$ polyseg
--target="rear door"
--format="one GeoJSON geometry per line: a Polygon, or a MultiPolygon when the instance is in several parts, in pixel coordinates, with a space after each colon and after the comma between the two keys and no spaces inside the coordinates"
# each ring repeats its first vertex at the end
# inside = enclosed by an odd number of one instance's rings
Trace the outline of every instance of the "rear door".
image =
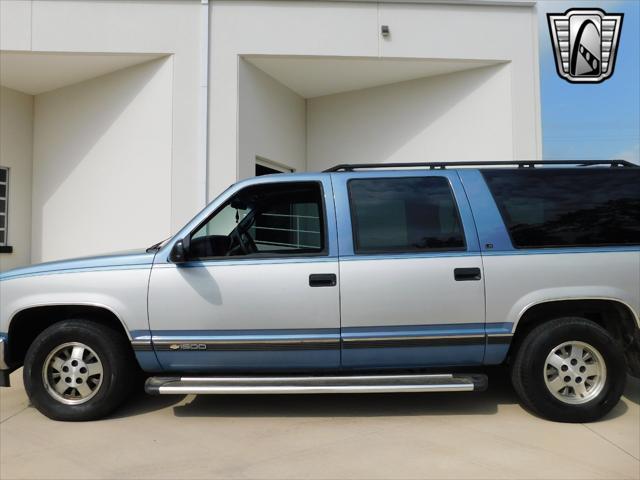
{"type": "Polygon", "coordinates": [[[482,364],[485,346],[485,313],[482,265],[476,231],[469,205],[456,171],[423,171],[409,170],[401,172],[369,172],[333,174],[339,230],[339,247],[340,253],[342,365],[346,367],[416,367],[482,364]]]}

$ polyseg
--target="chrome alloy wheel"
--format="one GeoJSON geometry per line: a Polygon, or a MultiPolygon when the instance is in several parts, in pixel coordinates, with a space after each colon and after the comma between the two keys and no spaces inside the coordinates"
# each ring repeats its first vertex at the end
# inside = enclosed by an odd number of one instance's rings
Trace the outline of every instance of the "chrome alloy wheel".
{"type": "Polygon", "coordinates": [[[100,359],[94,351],[86,345],[78,342],[70,342],[58,346],[49,353],[43,365],[42,374],[44,385],[48,393],[56,400],[67,405],[76,405],[84,403],[91,399],[99,390],[104,376],[103,366],[100,359]]]}
{"type": "Polygon", "coordinates": [[[601,354],[592,346],[583,342],[575,341],[569,341],[561,344],[552,349],[545,360],[544,371],[545,384],[554,397],[565,403],[572,404],[583,404],[595,398],[604,388],[607,374],[605,362],[601,354]]]}

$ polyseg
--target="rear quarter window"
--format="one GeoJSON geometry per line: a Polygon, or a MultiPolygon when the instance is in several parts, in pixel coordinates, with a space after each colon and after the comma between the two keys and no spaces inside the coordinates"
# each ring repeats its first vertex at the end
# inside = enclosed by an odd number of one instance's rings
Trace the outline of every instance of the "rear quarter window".
{"type": "Polygon", "coordinates": [[[495,200],[515,248],[525,248],[604,246],[619,246],[640,245],[640,169],[565,169],[509,170],[483,170],[483,175],[495,200]]]}

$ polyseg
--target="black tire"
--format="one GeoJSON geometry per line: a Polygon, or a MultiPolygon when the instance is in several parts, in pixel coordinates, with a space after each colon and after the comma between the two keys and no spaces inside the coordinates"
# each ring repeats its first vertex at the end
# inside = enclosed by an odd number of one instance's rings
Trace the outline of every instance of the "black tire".
{"type": "Polygon", "coordinates": [[[596,421],[608,413],[618,402],[624,390],[626,381],[626,365],[623,350],[611,335],[596,323],[580,317],[563,317],[546,322],[530,331],[520,344],[511,369],[512,383],[523,405],[530,410],[542,417],[555,421],[573,423],[579,423],[596,421]],[[576,404],[567,403],[555,397],[547,386],[545,379],[545,364],[547,356],[556,347],[566,342],[583,342],[594,348],[602,356],[606,369],[606,378],[601,391],[591,399],[584,403],[576,404]]]}
{"type": "Polygon", "coordinates": [[[136,362],[130,345],[126,337],[113,329],[91,320],[71,319],[54,324],[45,330],[34,340],[26,354],[23,373],[25,389],[33,405],[42,413],[53,420],[70,421],[85,421],[98,419],[107,415],[120,406],[131,392],[135,382],[136,362]],[[94,395],[84,403],[73,405],[65,404],[49,393],[43,377],[43,367],[48,355],[60,346],[70,342],[79,342],[90,348],[98,357],[102,365],[102,380],[94,395]]]}

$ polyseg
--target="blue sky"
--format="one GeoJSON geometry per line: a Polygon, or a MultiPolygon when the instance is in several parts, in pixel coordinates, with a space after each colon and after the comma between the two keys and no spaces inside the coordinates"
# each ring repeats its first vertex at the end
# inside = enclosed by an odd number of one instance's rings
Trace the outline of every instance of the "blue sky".
{"type": "Polygon", "coordinates": [[[543,159],[605,159],[620,158],[640,163],[640,0],[578,0],[574,1],[556,0],[539,0],[537,5],[539,25],[541,101],[542,105],[543,159]],[[609,13],[624,13],[624,18],[614,75],[601,84],[571,84],[560,78],[557,74],[547,26],[546,12],[562,12],[571,7],[598,7],[609,13]]]}

